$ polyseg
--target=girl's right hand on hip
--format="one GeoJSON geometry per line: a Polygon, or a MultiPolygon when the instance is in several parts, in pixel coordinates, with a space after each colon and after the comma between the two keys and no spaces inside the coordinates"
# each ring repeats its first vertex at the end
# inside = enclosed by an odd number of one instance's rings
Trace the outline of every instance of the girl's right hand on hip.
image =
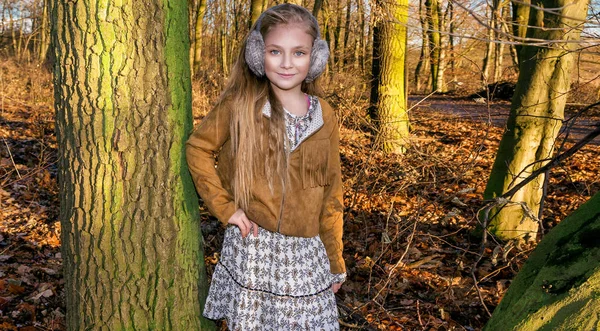
{"type": "Polygon", "coordinates": [[[232,224],[237,226],[240,230],[242,237],[244,238],[252,231],[255,237],[259,236],[258,235],[258,225],[252,221],[248,219],[243,210],[239,208],[230,218],[228,221],[228,224],[232,224]]]}

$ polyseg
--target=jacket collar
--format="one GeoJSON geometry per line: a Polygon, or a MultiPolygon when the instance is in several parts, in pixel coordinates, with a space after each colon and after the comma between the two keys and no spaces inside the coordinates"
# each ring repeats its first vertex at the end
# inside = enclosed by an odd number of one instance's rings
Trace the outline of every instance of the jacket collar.
{"type": "MultiPolygon", "coordinates": [[[[306,132],[304,132],[295,146],[293,146],[292,151],[296,149],[299,145],[314,133],[318,131],[324,125],[323,112],[319,98],[315,96],[309,95],[309,100],[310,104],[309,106],[310,120],[310,124],[306,132]]],[[[265,117],[270,118],[272,109],[269,101],[267,100],[262,108],[262,112],[265,117]]],[[[286,116],[286,123],[287,121],[290,116],[286,116]]],[[[291,117],[295,117],[292,114],[291,117]]],[[[284,109],[284,111],[288,111],[284,109]]]]}

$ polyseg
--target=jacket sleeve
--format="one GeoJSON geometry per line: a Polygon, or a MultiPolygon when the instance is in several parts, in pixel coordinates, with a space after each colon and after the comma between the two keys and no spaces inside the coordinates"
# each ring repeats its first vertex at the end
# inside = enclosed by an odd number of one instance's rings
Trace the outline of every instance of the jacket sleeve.
{"type": "Polygon", "coordinates": [[[330,138],[330,142],[328,166],[327,174],[330,185],[325,187],[324,200],[320,218],[320,225],[319,234],[324,244],[329,260],[332,274],[341,274],[346,272],[345,263],[342,256],[343,246],[342,238],[343,228],[343,195],[339,149],[339,128],[336,117],[333,115],[327,117],[335,123],[330,138]]]}
{"type": "Polygon", "coordinates": [[[224,144],[229,138],[229,132],[230,110],[226,103],[221,103],[208,113],[197,128],[188,139],[186,146],[186,157],[190,172],[197,191],[212,214],[216,217],[225,225],[236,210],[233,196],[224,188],[215,166],[215,156],[224,144]]]}

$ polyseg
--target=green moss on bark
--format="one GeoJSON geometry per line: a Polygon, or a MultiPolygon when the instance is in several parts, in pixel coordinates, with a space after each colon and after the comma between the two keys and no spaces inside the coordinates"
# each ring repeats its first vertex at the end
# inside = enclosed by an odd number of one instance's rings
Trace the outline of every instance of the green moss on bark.
{"type": "Polygon", "coordinates": [[[590,330],[599,327],[598,320],[600,313],[600,241],[593,241],[592,236],[600,232],[600,192],[589,201],[551,230],[534,251],[515,279],[484,330],[590,330]]]}

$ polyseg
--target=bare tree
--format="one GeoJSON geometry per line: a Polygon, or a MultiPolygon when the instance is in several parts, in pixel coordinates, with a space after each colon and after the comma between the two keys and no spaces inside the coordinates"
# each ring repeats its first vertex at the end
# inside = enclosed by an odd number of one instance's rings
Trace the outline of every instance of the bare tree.
{"type": "MultiPolygon", "coordinates": [[[[564,116],[564,107],[570,86],[571,72],[574,60],[575,41],[579,40],[586,16],[588,0],[573,1],[561,0],[537,0],[532,3],[526,35],[531,44],[525,44],[520,53],[520,73],[507,124],[507,128],[502,138],[495,161],[484,195],[488,199],[499,196],[521,181],[524,177],[543,166],[552,155],[556,138],[561,127],[564,116]]],[[[530,239],[534,239],[538,229],[537,218],[542,200],[545,176],[541,175],[534,181],[523,187],[512,197],[512,201],[504,204],[493,210],[490,230],[500,238],[506,239],[526,237],[530,239]]]]}

